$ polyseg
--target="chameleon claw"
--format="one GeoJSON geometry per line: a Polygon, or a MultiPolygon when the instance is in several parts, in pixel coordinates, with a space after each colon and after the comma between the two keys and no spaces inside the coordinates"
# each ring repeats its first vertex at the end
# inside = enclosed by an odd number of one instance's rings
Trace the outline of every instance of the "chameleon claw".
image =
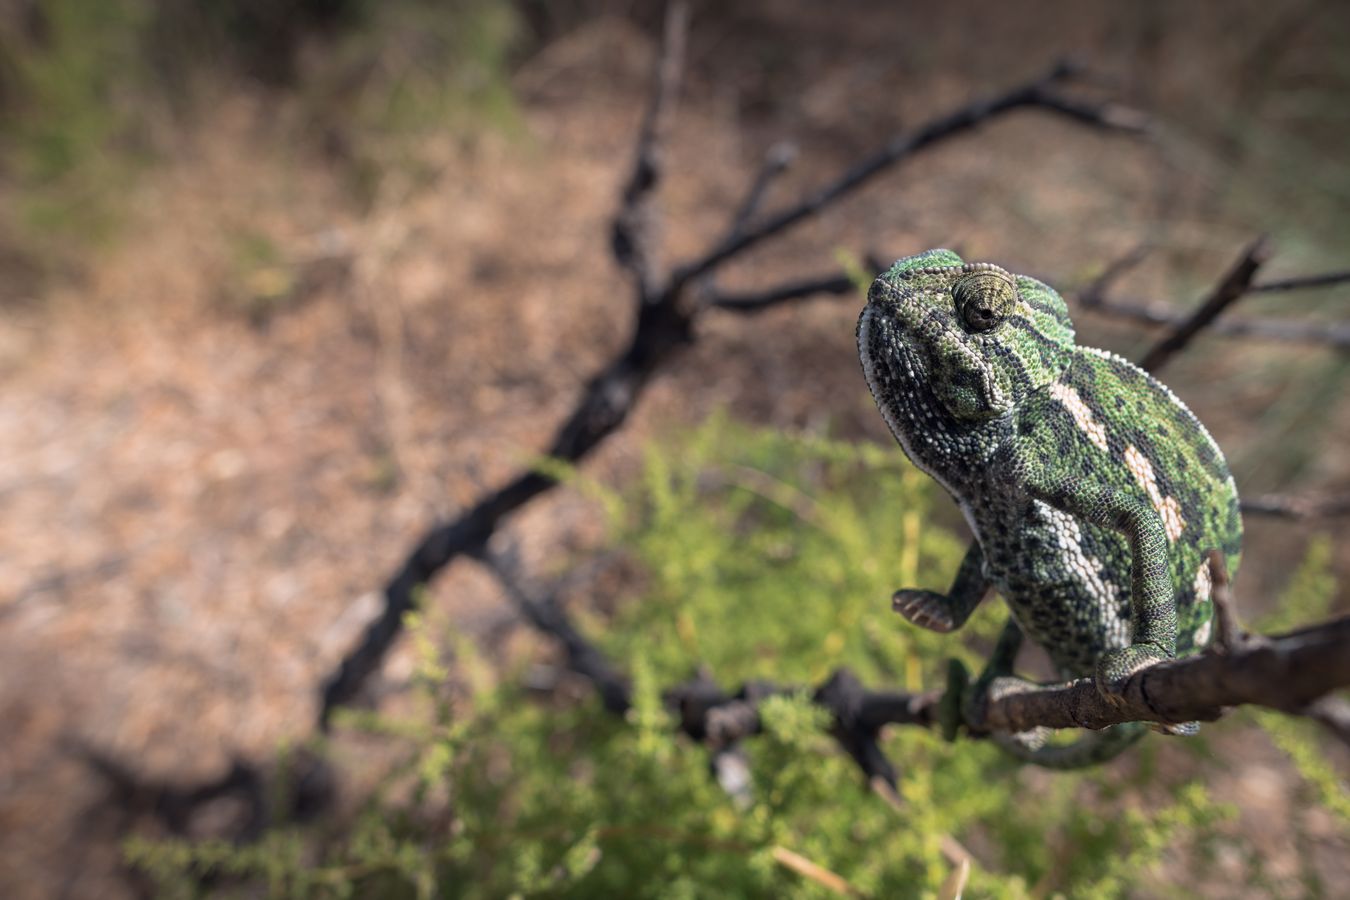
{"type": "Polygon", "coordinates": [[[919,627],[936,632],[945,633],[954,630],[955,624],[950,612],[947,608],[948,602],[946,597],[928,591],[903,589],[895,592],[892,598],[892,609],[910,622],[919,627]]]}

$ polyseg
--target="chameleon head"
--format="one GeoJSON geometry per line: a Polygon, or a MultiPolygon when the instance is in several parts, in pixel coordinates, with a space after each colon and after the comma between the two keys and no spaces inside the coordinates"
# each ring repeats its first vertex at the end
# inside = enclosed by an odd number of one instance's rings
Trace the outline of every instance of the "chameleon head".
{"type": "Polygon", "coordinates": [[[932,250],[896,262],[873,282],[857,330],[860,356],[872,394],[889,418],[906,394],[930,392],[947,415],[959,422],[981,422],[1009,413],[1025,396],[1055,380],[1067,366],[1074,344],[1073,331],[1064,302],[1053,290],[1032,279],[1013,275],[991,263],[967,263],[949,250],[932,250]]]}

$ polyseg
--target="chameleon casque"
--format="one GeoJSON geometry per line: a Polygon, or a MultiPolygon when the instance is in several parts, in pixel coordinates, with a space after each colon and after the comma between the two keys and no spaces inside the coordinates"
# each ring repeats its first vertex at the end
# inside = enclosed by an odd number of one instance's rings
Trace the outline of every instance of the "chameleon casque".
{"type": "MultiPolygon", "coordinates": [[[[1209,550],[1219,549],[1236,575],[1242,532],[1236,488],[1221,451],[1204,427],[1170,390],[1133,364],[1102,350],[1077,346],[1065,301],[1048,285],[988,263],[966,263],[950,250],[932,250],[896,262],[873,282],[856,330],[861,362],[872,396],[908,458],[954,496],[975,536],[947,594],[905,588],[894,594],[893,608],[915,625],[944,633],[960,627],[992,587],[1005,598],[1011,614],[993,657],[966,700],[982,696],[995,677],[1009,676],[1023,635],[1042,645],[1064,678],[1091,676],[1109,700],[1133,672],[1154,662],[1197,651],[1209,642],[1211,630],[1209,550]]],[[[1053,767],[1085,766],[1114,756],[1144,732],[1142,724],[1127,722],[1067,745],[1040,746],[1031,736],[999,741],[1023,760],[1053,767]]]]}

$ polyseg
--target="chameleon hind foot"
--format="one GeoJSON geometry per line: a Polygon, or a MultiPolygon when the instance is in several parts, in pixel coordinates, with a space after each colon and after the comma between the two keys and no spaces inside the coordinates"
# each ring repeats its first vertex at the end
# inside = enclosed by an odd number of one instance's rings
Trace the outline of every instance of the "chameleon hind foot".
{"type": "Polygon", "coordinates": [[[929,591],[913,589],[902,589],[895,592],[892,598],[892,609],[916,626],[940,633],[952,632],[957,626],[949,598],[944,595],[929,591]]]}
{"type": "Polygon", "coordinates": [[[1121,700],[1125,685],[1134,673],[1160,662],[1173,659],[1173,655],[1154,643],[1139,642],[1129,646],[1106,651],[1098,658],[1094,673],[1094,680],[1099,692],[1108,702],[1117,703],[1121,700]]]}

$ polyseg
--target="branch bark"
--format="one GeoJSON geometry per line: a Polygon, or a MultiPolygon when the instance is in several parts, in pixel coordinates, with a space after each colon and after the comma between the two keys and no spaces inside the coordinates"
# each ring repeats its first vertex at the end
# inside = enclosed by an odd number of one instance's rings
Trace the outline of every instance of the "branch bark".
{"type": "Polygon", "coordinates": [[[1270,256],[1270,246],[1266,236],[1261,236],[1248,245],[1232,268],[1197,308],[1179,323],[1142,358],[1138,365],[1147,371],[1156,372],[1188,344],[1203,330],[1216,320],[1223,311],[1249,292],[1256,272],[1270,256]]]}

